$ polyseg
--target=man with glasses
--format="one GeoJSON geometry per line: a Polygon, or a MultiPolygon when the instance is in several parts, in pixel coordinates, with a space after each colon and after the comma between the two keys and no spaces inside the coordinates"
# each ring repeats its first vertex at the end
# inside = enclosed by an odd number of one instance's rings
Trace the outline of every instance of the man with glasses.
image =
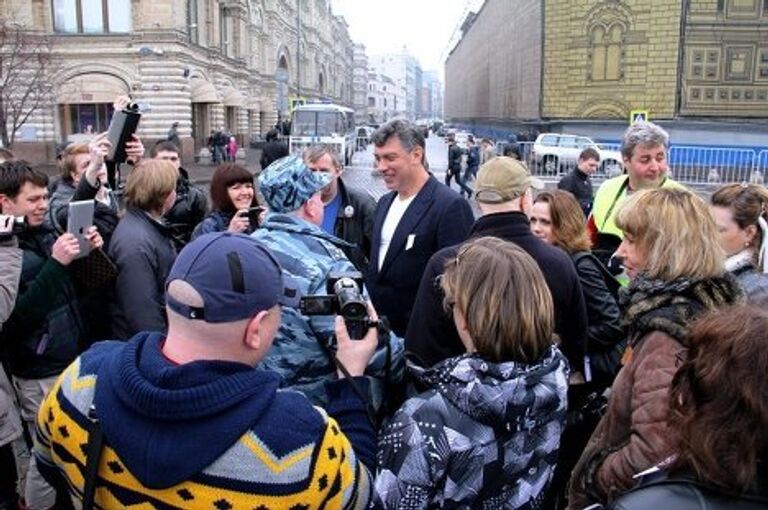
{"type": "Polygon", "coordinates": [[[324,231],[346,241],[351,246],[342,246],[343,251],[359,271],[365,271],[371,247],[373,220],[376,205],[372,197],[364,191],[348,187],[341,178],[343,169],[338,156],[334,150],[324,144],[306,148],[303,154],[304,163],[314,172],[321,172],[330,175],[331,179],[329,184],[321,190],[321,198],[324,205],[324,218],[321,227],[324,231]]]}
{"type": "Polygon", "coordinates": [[[175,166],[179,173],[176,188],[176,201],[165,217],[176,233],[177,240],[180,244],[179,249],[190,240],[191,234],[194,229],[204,218],[207,212],[207,199],[203,191],[192,185],[187,171],[183,168],[179,148],[172,142],[165,140],[156,143],[150,151],[150,158],[169,161],[175,166]]]}

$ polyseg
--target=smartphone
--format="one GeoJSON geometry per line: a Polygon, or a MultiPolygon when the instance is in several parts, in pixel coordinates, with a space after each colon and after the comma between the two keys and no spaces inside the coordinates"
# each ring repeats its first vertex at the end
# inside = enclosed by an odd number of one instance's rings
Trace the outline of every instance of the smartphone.
{"type": "Polygon", "coordinates": [[[90,253],[91,249],[90,243],[86,237],[87,230],[93,225],[94,209],[94,200],[85,200],[83,201],[74,201],[69,203],[68,210],[68,215],[67,232],[73,234],[78,240],[80,247],[80,254],[75,258],[81,258],[86,256],[90,253]]]}
{"type": "Polygon", "coordinates": [[[125,144],[132,139],[133,134],[136,132],[141,115],[136,104],[132,104],[122,110],[114,112],[109,127],[107,137],[111,144],[109,151],[105,159],[112,162],[119,163],[125,162],[127,155],[125,149],[125,144]]]}
{"type": "Polygon", "coordinates": [[[259,227],[260,221],[260,216],[267,208],[260,206],[256,206],[258,207],[253,207],[249,208],[247,213],[249,220],[249,222],[251,229],[255,229],[259,227]]]}

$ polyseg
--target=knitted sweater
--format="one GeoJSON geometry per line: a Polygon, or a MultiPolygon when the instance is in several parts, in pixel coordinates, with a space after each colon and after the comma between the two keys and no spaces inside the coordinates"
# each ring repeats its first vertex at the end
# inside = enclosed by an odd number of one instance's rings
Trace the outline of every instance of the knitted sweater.
{"type": "Polygon", "coordinates": [[[278,390],[279,376],[238,363],[219,361],[199,361],[176,366],[160,351],[164,337],[157,333],[139,334],[127,343],[105,342],[94,345],[64,372],[41,407],[38,417],[35,452],[41,472],[53,484],[59,486],[63,476],[75,500],[82,495],[89,408],[94,404],[105,439],[97,481],[95,504],[101,508],[143,507],[150,508],[271,509],[366,508],[372,485],[367,466],[374,462],[374,432],[366,420],[363,403],[355,397],[347,381],[330,382],[328,412],[338,417],[338,423],[295,391],[278,390]]]}

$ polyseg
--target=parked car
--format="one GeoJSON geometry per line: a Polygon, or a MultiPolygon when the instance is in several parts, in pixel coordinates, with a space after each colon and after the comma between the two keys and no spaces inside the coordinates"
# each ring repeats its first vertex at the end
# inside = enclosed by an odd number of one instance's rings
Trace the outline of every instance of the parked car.
{"type": "Polygon", "coordinates": [[[591,139],[583,136],[566,134],[545,133],[539,135],[533,145],[531,156],[533,163],[542,166],[545,173],[554,175],[564,171],[568,171],[576,166],[580,152],[589,147],[594,148],[600,156],[600,164],[598,172],[607,175],[617,175],[623,172],[622,158],[620,151],[607,149],[602,147],[591,139]]]}

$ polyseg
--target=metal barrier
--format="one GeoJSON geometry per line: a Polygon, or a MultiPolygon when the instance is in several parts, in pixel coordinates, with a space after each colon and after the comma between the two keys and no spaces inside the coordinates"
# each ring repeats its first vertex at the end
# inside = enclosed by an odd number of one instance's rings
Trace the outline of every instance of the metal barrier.
{"type": "MultiPolygon", "coordinates": [[[[690,184],[722,184],[736,182],[747,182],[764,184],[768,175],[768,150],[757,151],[752,149],[726,148],[712,148],[696,146],[673,145],[668,153],[669,173],[670,177],[681,183],[690,184]]],[[[552,159],[537,157],[533,150],[533,142],[518,142],[515,146],[519,158],[526,163],[532,174],[542,177],[556,178],[570,172],[578,163],[573,159],[557,161],[553,163],[552,159]]],[[[612,177],[622,172],[621,168],[607,168],[601,165],[597,176],[612,177]]],[[[601,144],[599,148],[620,152],[620,144],[601,144]]],[[[509,142],[501,141],[496,143],[496,153],[502,155],[509,142]]]]}

